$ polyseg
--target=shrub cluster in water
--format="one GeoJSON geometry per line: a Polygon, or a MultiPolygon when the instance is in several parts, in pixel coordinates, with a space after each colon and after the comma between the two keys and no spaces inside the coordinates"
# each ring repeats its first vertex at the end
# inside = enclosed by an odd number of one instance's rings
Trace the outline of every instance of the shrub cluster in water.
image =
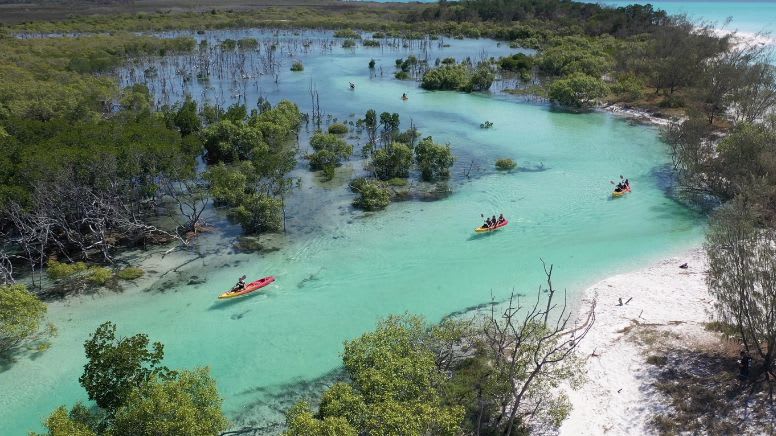
{"type": "Polygon", "coordinates": [[[484,63],[475,68],[470,65],[465,63],[459,64],[444,64],[438,67],[428,70],[423,76],[421,83],[421,87],[428,90],[454,90],[467,92],[478,91],[485,91],[489,89],[495,79],[495,75],[488,64],[484,63]]]}
{"type": "Polygon", "coordinates": [[[513,159],[507,158],[501,158],[496,161],[495,165],[498,170],[502,170],[504,171],[511,170],[517,167],[517,163],[512,160],[513,159]]]}
{"type": "Polygon", "coordinates": [[[290,70],[295,72],[299,72],[304,70],[304,66],[302,62],[300,61],[294,61],[292,65],[290,69],[290,70]]]}

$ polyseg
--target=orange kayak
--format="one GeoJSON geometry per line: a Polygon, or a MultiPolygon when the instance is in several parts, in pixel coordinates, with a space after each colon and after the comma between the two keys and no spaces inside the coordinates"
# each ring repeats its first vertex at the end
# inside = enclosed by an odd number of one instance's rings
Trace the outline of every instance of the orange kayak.
{"type": "Polygon", "coordinates": [[[229,299],[238,297],[246,295],[258,290],[274,282],[276,277],[272,276],[268,276],[255,281],[249,283],[245,285],[243,289],[236,292],[227,291],[218,296],[218,299],[229,299]]]}

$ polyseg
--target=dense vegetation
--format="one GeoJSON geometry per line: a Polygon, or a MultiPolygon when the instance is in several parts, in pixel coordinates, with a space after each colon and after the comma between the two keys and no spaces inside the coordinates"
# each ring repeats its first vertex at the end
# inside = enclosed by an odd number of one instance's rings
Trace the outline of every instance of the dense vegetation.
{"type": "Polygon", "coordinates": [[[591,317],[581,321],[574,329],[567,322],[565,306],[554,306],[555,290],[549,285],[546,298],[523,307],[515,299],[503,313],[495,311],[472,321],[447,320],[437,325],[427,325],[422,318],[409,315],[389,317],[378,324],[377,329],[345,344],[342,360],[349,380],[335,384],[324,393],[317,412],[313,412],[306,402],[299,403],[288,412],[288,435],[359,435],[427,434],[442,435],[477,434],[521,434],[557,427],[569,411],[568,400],[557,388],[561,380],[574,381],[578,378],[578,361],[572,352],[591,326],[591,317]]]}
{"type": "MultiPolygon", "coordinates": [[[[757,358],[759,380],[771,381],[776,366],[774,218],[776,214],[776,121],[770,116],[776,103],[776,72],[763,48],[731,46],[727,37],[717,37],[711,29],[645,6],[617,8],[559,0],[473,0],[431,5],[393,5],[372,9],[353,4],[340,10],[297,7],[267,8],[262,10],[138,14],[28,23],[4,28],[0,38],[0,238],[0,307],[0,354],[43,348],[53,329],[44,327],[45,305],[15,280],[14,267],[25,261],[33,272],[31,284],[40,286],[44,266],[49,280],[95,286],[140,277],[142,270],[109,265],[120,247],[176,240],[186,244],[202,228],[201,211],[211,200],[249,233],[280,231],[284,226],[284,199],[297,183],[287,175],[296,164],[297,132],[304,118],[294,103],[260,101],[256,111],[240,104],[227,108],[200,106],[191,100],[158,109],[145,86],[120,90],[110,72],[128,58],[194,50],[192,38],[163,39],[121,32],[170,29],[278,26],[345,29],[336,33],[343,47],[355,48],[363,30],[380,30],[360,44],[377,48],[383,38],[492,37],[536,52],[480,61],[445,59],[433,66],[413,56],[396,60],[395,78],[417,80],[428,90],[487,91],[498,77],[517,78],[515,93],[538,95],[570,109],[585,109],[607,102],[628,102],[682,118],[665,130],[682,193],[691,199],[727,203],[713,220],[707,243],[711,266],[708,285],[717,299],[716,316],[735,327],[743,343],[757,358]],[[15,39],[9,33],[16,32],[112,32],[73,38],[15,39]],[[196,162],[201,155],[208,163],[206,172],[198,172],[196,162]]],[[[470,324],[448,321],[433,327],[412,316],[387,318],[375,331],[345,344],[343,360],[349,379],[328,389],[316,413],[304,402],[287,414],[290,434],[519,434],[557,426],[569,407],[556,389],[559,379],[573,376],[572,351],[586,330],[568,336],[567,325],[551,324],[539,304],[521,321],[515,308],[470,324]]],[[[214,382],[205,370],[173,372],[162,366],[163,348],[143,335],[117,339],[114,326],[103,324],[85,345],[88,361],[80,381],[99,409],[96,413],[81,405],[57,409],[45,422],[50,435],[216,434],[227,427],[214,382]]],[[[355,207],[370,211],[385,209],[415,172],[426,182],[446,179],[455,160],[449,147],[421,137],[413,125],[402,133],[398,114],[369,110],[359,124],[369,136],[363,149],[369,176],[351,181],[355,207]]],[[[341,136],[348,127],[335,124],[311,137],[310,167],[328,177],[354,150],[341,136]]],[[[222,50],[256,48],[256,39],[222,41],[222,50]]],[[[500,170],[514,169],[516,163],[506,158],[495,163],[500,170]]]]}
{"type": "Polygon", "coordinates": [[[47,436],[95,436],[99,435],[120,436],[124,435],[147,436],[194,434],[199,435],[217,435],[228,427],[228,423],[221,409],[222,400],[219,395],[214,381],[205,367],[192,370],[173,371],[160,364],[164,357],[163,344],[156,342],[150,346],[148,336],[141,334],[119,339],[116,334],[116,326],[109,322],[101,325],[84,344],[87,360],[84,372],[79,381],[98,408],[88,408],[79,402],[69,410],[64,406],[57,408],[44,422],[47,436]]]}

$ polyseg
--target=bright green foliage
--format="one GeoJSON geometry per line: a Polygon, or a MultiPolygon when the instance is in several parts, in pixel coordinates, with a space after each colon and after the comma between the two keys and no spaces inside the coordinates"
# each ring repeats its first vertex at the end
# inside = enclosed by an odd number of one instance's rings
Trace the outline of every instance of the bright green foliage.
{"type": "Polygon", "coordinates": [[[85,353],[88,361],[84,368],[84,372],[79,381],[89,395],[89,399],[93,400],[102,408],[112,414],[128,399],[131,391],[140,387],[154,375],[166,378],[174,374],[165,367],[160,365],[164,355],[163,344],[156,342],[149,351],[149,339],[144,333],[125,338],[116,338],[116,327],[111,321],[102,324],[84,344],[85,353]]]}
{"type": "Polygon", "coordinates": [[[343,418],[361,434],[385,436],[394,435],[457,435],[461,433],[464,414],[463,407],[446,405],[439,393],[445,383],[445,377],[438,367],[431,345],[435,340],[421,318],[409,316],[392,316],[380,322],[375,331],[366,333],[359,338],[345,343],[343,362],[353,384],[337,383],[323,395],[318,418],[312,416],[306,404],[297,405],[289,420],[289,426],[297,420],[311,428],[322,425],[327,419],[343,418]]]}
{"type": "Polygon", "coordinates": [[[331,125],[330,125],[328,129],[328,133],[335,134],[344,134],[348,132],[348,128],[345,124],[341,123],[335,123],[331,125]]]}
{"type": "Polygon", "coordinates": [[[372,159],[368,165],[375,177],[381,180],[386,180],[398,177],[405,178],[409,176],[409,172],[412,165],[412,151],[409,146],[398,142],[394,142],[386,147],[378,149],[374,152],[372,159]]]}
{"type": "Polygon", "coordinates": [[[249,159],[255,156],[260,156],[268,152],[269,146],[265,141],[260,130],[247,124],[241,123],[235,123],[229,120],[222,120],[207,128],[202,133],[203,142],[207,153],[208,161],[213,163],[220,162],[230,162],[249,159]]]}
{"type": "Polygon", "coordinates": [[[283,230],[283,218],[282,201],[279,199],[259,194],[255,194],[245,198],[239,205],[229,211],[229,215],[241,225],[245,232],[250,234],[266,232],[277,232],[283,230]]]}
{"type": "Polygon", "coordinates": [[[429,181],[441,178],[445,178],[449,176],[449,170],[453,165],[455,160],[449,145],[443,145],[434,143],[432,137],[429,136],[421,141],[415,149],[415,160],[421,172],[423,179],[429,181]]]}
{"type": "Polygon", "coordinates": [[[294,61],[291,67],[290,68],[291,71],[298,72],[304,71],[304,66],[302,62],[300,61],[294,61]]]}
{"type": "Polygon", "coordinates": [[[285,417],[287,418],[288,430],[283,434],[286,436],[358,436],[359,432],[352,426],[348,422],[345,418],[339,417],[327,417],[321,420],[316,418],[310,410],[310,405],[303,401],[297,404],[290,409],[285,417]]]}
{"type": "Polygon", "coordinates": [[[362,44],[366,47],[380,47],[380,41],[379,41],[372,39],[366,39],[368,40],[363,40],[362,44]]]}
{"type": "Polygon", "coordinates": [[[221,408],[222,400],[218,393],[216,385],[207,368],[199,368],[193,371],[182,371],[175,378],[163,379],[153,375],[142,385],[132,390],[122,405],[116,410],[114,422],[107,433],[111,436],[178,436],[183,435],[216,436],[228,428],[228,422],[221,408]]]}
{"type": "Polygon", "coordinates": [[[44,425],[48,431],[44,434],[31,433],[31,436],[96,436],[97,434],[88,424],[79,420],[76,411],[81,410],[88,412],[84,406],[79,402],[69,414],[65,406],[60,406],[44,421],[44,425]]]}
{"type": "Polygon", "coordinates": [[[549,96],[550,100],[565,106],[576,108],[584,108],[592,106],[600,99],[607,95],[608,91],[607,85],[600,79],[581,73],[576,73],[565,78],[557,80],[550,85],[549,90],[549,96]]]}
{"type": "Polygon", "coordinates": [[[326,134],[318,132],[311,137],[310,144],[315,151],[309,157],[311,169],[315,170],[319,170],[329,166],[335,167],[341,165],[342,160],[346,159],[353,153],[353,147],[333,133],[326,134]]]}
{"type": "Polygon", "coordinates": [[[109,282],[113,277],[113,272],[109,268],[103,267],[92,267],[88,269],[87,280],[91,283],[99,286],[103,286],[109,282]]]}
{"type": "Polygon", "coordinates": [[[468,92],[477,91],[485,91],[489,89],[495,79],[494,75],[488,64],[482,64],[474,68],[467,64],[442,64],[441,66],[427,71],[424,75],[421,82],[421,87],[430,90],[455,90],[468,92]]]}
{"type": "Polygon", "coordinates": [[[138,279],[144,275],[143,269],[136,267],[127,267],[117,272],[116,275],[119,279],[123,280],[127,280],[129,281],[138,279]]]}
{"type": "Polygon", "coordinates": [[[613,39],[595,39],[575,36],[573,37],[561,37],[553,41],[551,46],[543,50],[538,61],[539,68],[547,75],[556,76],[567,76],[577,73],[581,73],[595,77],[599,77],[613,67],[613,61],[607,50],[607,44],[611,43],[613,39]]]}
{"type": "Polygon", "coordinates": [[[236,205],[240,203],[242,199],[249,191],[248,187],[249,173],[254,169],[252,164],[247,161],[235,166],[228,166],[221,164],[211,166],[203,176],[210,184],[210,192],[217,205],[236,205]]]}
{"type": "Polygon", "coordinates": [[[53,258],[48,260],[46,272],[48,277],[53,280],[58,280],[70,277],[77,273],[85,271],[87,269],[87,265],[83,262],[67,263],[59,262],[53,258]]]}
{"type": "Polygon", "coordinates": [[[47,330],[40,330],[47,311],[47,306],[34,295],[30,293],[23,284],[0,286],[0,355],[30,343],[43,340],[54,333],[53,326],[49,326],[47,330]]]}
{"type": "Polygon", "coordinates": [[[342,47],[345,48],[354,48],[356,45],[355,41],[351,39],[347,39],[342,42],[342,47]]]}
{"type": "Polygon", "coordinates": [[[479,92],[489,90],[495,78],[495,76],[489,65],[483,63],[476,67],[472,73],[471,77],[468,84],[464,90],[468,92],[476,91],[479,92]]]}
{"type": "Polygon", "coordinates": [[[517,167],[517,163],[512,160],[513,159],[507,158],[501,158],[496,161],[495,165],[498,170],[507,171],[511,170],[517,167]]]}
{"type": "Polygon", "coordinates": [[[302,120],[302,115],[296,104],[287,100],[281,100],[274,108],[270,108],[266,110],[262,109],[260,113],[253,116],[248,120],[248,124],[259,129],[263,136],[265,141],[269,144],[272,150],[280,150],[281,148],[298,129],[302,120]]]}
{"type": "Polygon", "coordinates": [[[467,88],[470,82],[471,74],[467,66],[460,64],[458,65],[444,65],[440,67],[429,70],[424,75],[421,82],[421,87],[428,90],[462,90],[467,88]]]}
{"type": "MultiPolygon", "coordinates": [[[[238,221],[247,233],[258,233],[266,231],[278,231],[282,229],[282,202],[278,199],[266,196],[265,191],[257,189],[261,184],[257,173],[260,172],[252,162],[244,161],[234,166],[228,166],[221,164],[213,166],[205,173],[204,177],[210,184],[210,192],[217,205],[230,207],[229,216],[238,221]]],[[[282,174],[287,173],[287,168],[281,168],[282,174]]]]}
{"type": "Polygon", "coordinates": [[[360,209],[368,211],[382,210],[390,204],[392,195],[390,190],[384,186],[381,182],[370,179],[360,178],[351,182],[351,189],[359,195],[353,201],[353,206],[360,209]]]}

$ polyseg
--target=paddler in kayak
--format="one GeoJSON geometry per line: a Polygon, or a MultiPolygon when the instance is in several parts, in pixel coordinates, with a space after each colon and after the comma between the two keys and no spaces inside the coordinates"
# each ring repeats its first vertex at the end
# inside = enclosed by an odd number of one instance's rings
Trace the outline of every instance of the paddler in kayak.
{"type": "Polygon", "coordinates": [[[244,289],[246,284],[245,282],[246,276],[244,275],[239,278],[239,279],[235,286],[230,290],[230,292],[235,293],[240,291],[244,289]]]}
{"type": "Polygon", "coordinates": [[[500,225],[505,222],[505,219],[502,212],[499,216],[497,223],[497,225],[500,225]]]}

